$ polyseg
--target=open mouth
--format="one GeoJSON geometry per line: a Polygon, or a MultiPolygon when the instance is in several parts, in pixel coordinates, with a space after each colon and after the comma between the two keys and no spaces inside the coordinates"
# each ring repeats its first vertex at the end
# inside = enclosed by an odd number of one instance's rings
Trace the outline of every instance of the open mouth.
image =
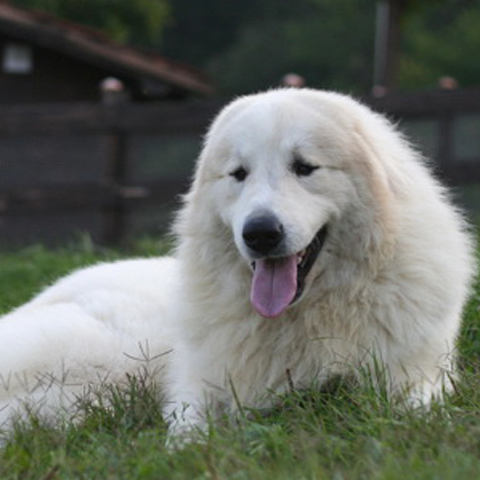
{"type": "Polygon", "coordinates": [[[324,244],[328,228],[324,226],[319,230],[310,244],[300,252],[286,257],[261,259],[253,263],[254,272],[251,289],[250,298],[252,305],[259,314],[268,318],[275,318],[282,314],[287,307],[299,299],[303,292],[306,278],[317,258],[324,244]]]}

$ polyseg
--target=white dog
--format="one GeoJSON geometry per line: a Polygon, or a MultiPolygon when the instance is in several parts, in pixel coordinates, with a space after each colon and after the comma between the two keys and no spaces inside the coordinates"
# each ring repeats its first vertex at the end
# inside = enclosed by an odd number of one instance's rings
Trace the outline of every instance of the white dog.
{"type": "Polygon", "coordinates": [[[118,381],[148,364],[158,374],[168,396],[166,412],[188,427],[202,422],[207,407],[213,415],[242,405],[262,407],[270,401],[267,391],[283,392],[292,384],[298,388],[321,383],[333,374],[352,374],[381,362],[391,392],[406,392],[412,400],[427,403],[448,387],[454,361],[455,342],[474,267],[471,243],[463,220],[416,153],[385,119],[346,96],[321,91],[285,89],[241,98],[223,110],[211,128],[197,166],[194,182],[175,223],[178,245],[174,258],[126,261],[89,268],[67,277],[0,321],[0,372],[3,382],[0,393],[4,421],[26,400],[44,413],[69,405],[85,387],[106,381],[118,381]]]}

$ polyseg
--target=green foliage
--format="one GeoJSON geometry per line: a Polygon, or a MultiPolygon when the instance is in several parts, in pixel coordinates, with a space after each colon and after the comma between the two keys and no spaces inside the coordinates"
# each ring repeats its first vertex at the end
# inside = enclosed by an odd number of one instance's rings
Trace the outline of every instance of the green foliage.
{"type": "Polygon", "coordinates": [[[461,86],[471,86],[480,84],[480,64],[475,60],[480,49],[480,0],[444,0],[433,4],[429,4],[427,9],[419,6],[407,17],[403,26],[403,52],[401,59],[399,74],[399,86],[406,89],[435,88],[441,76],[452,76],[458,80],[461,86]]]}
{"type": "MultiPolygon", "coordinates": [[[[309,86],[328,88],[359,93],[369,93],[373,80],[373,58],[376,2],[371,0],[299,0],[295,2],[284,0],[233,0],[227,5],[220,0],[206,0],[197,3],[186,0],[170,0],[173,20],[165,30],[164,53],[206,68],[218,84],[219,93],[245,93],[277,85],[284,74],[293,71],[305,77],[309,86]]],[[[402,51],[397,85],[402,89],[436,88],[439,77],[449,75],[456,77],[463,86],[480,84],[480,64],[475,61],[480,45],[480,0],[409,0],[404,2],[406,9],[401,23],[402,35],[402,51]]]]}
{"type": "Polygon", "coordinates": [[[124,43],[131,43],[146,47],[157,47],[161,42],[161,33],[169,18],[169,7],[168,0],[26,0],[11,0],[14,4],[47,12],[61,18],[102,30],[115,40],[124,43]]]}
{"type": "MultiPolygon", "coordinates": [[[[19,425],[0,450],[0,479],[7,480],[126,478],[130,480],[192,479],[273,480],[311,479],[340,480],[384,479],[389,480],[470,480],[478,477],[480,468],[480,335],[480,277],[466,311],[460,342],[460,377],[455,384],[455,393],[442,405],[436,405],[428,412],[396,409],[372,388],[355,385],[348,381],[335,380],[324,390],[295,391],[276,397],[277,407],[268,412],[251,410],[235,419],[225,418],[210,425],[209,431],[179,451],[166,448],[166,425],[160,414],[161,394],[148,376],[129,379],[122,388],[107,385],[90,399],[82,400],[74,423],[67,422],[55,427],[34,416],[19,425]]],[[[125,252],[99,249],[85,240],[70,248],[53,250],[37,247],[0,255],[0,290],[10,306],[22,302],[45,283],[73,268],[100,260],[111,260],[127,255],[152,255],[163,249],[155,242],[144,239],[125,252]]]]}
{"type": "Polygon", "coordinates": [[[230,48],[210,62],[209,69],[219,83],[221,90],[230,93],[247,92],[278,85],[285,74],[292,71],[305,77],[309,86],[356,92],[362,92],[368,89],[371,83],[373,63],[374,4],[369,0],[299,0],[287,8],[265,9],[249,22],[242,26],[237,42],[230,48]]]}
{"type": "MultiPolygon", "coordinates": [[[[475,287],[472,292],[470,299],[464,311],[463,326],[459,346],[461,363],[467,370],[471,365],[475,371],[480,362],[480,267],[477,273],[477,279],[475,287]]],[[[480,247],[477,251],[477,264],[480,266],[480,247]]],[[[480,231],[480,222],[477,226],[477,231],[480,231]]]]}
{"type": "MultiPolygon", "coordinates": [[[[262,2],[258,0],[207,0],[198,1],[186,0],[170,0],[171,12],[171,20],[165,28],[163,40],[163,52],[172,58],[180,59],[198,67],[204,66],[208,60],[228,48],[237,41],[238,31],[244,23],[248,23],[256,8],[262,2]]],[[[279,0],[280,4],[286,0],[279,0]]]]}

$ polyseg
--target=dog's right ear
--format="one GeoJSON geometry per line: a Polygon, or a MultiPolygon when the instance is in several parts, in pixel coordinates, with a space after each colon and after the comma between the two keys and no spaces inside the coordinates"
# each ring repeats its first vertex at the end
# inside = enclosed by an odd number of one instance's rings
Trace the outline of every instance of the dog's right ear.
{"type": "Polygon", "coordinates": [[[221,133],[221,130],[227,126],[231,120],[247,107],[252,104],[259,95],[258,94],[257,94],[240,97],[228,104],[221,110],[212,123],[206,136],[206,144],[213,137],[221,133]]]}
{"type": "MultiPolygon", "coordinates": [[[[249,96],[240,97],[227,105],[220,111],[211,124],[204,138],[203,147],[201,152],[197,160],[195,170],[195,183],[199,185],[204,185],[217,178],[219,174],[215,167],[218,165],[223,165],[228,159],[230,154],[229,147],[224,141],[226,132],[231,122],[238,114],[255,101],[255,98],[259,95],[247,95],[249,96]]],[[[193,190],[196,185],[192,185],[193,190]]]]}

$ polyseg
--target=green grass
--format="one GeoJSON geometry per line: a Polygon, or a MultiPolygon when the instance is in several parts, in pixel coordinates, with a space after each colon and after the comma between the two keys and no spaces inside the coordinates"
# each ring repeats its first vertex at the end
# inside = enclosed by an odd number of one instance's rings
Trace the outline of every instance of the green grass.
{"type": "MultiPolygon", "coordinates": [[[[224,419],[211,425],[203,440],[188,445],[181,451],[170,451],[165,448],[166,426],[161,416],[157,388],[145,379],[132,379],[124,391],[110,386],[99,401],[83,404],[85,418],[77,424],[67,424],[53,428],[36,418],[18,426],[0,452],[0,479],[106,479],[239,479],[311,480],[315,479],[346,480],[350,479],[423,480],[435,479],[470,480],[480,477],[480,281],[465,313],[465,319],[459,344],[461,373],[455,392],[443,406],[434,405],[430,412],[421,414],[397,410],[370,389],[334,381],[326,391],[293,392],[278,398],[279,405],[271,412],[252,412],[236,421],[224,419]]],[[[86,240],[70,248],[54,251],[38,247],[0,255],[0,303],[3,311],[23,302],[45,285],[72,269],[98,261],[117,259],[123,256],[156,254],[158,247],[153,241],[141,242],[128,252],[98,250],[86,240]]]]}

